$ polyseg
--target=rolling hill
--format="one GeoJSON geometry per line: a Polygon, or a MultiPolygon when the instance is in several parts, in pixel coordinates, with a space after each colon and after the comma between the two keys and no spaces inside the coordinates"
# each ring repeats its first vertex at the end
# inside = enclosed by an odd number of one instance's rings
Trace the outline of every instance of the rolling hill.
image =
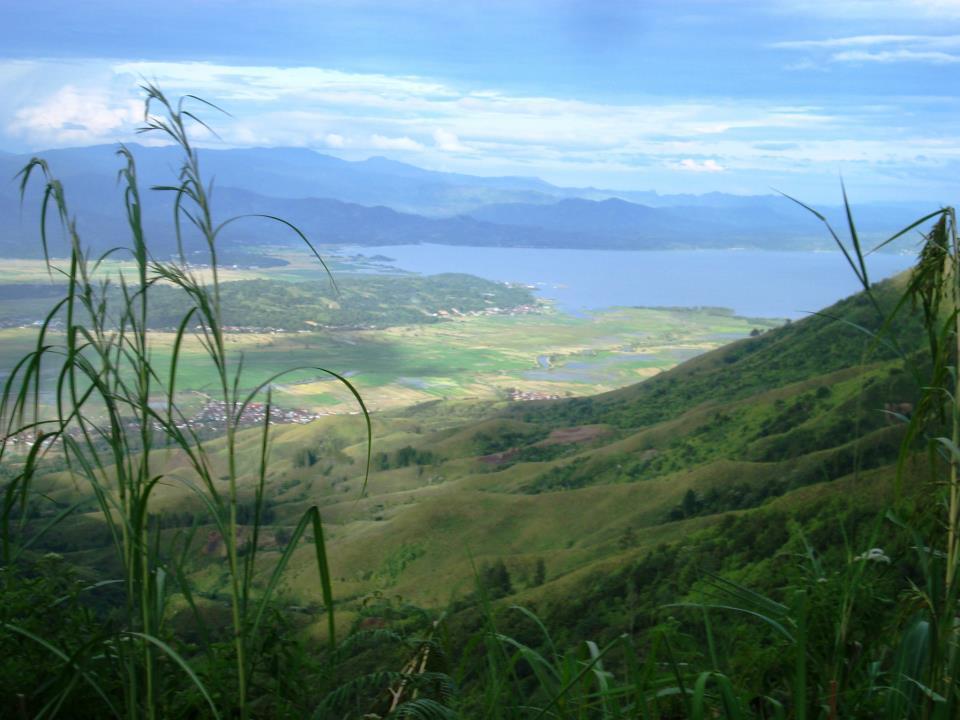
{"type": "MultiPolygon", "coordinates": [[[[415,557],[390,582],[391,591],[428,605],[444,604],[455,589],[471,587],[471,555],[476,563],[504,558],[520,589],[528,584],[538,558],[546,559],[548,589],[526,588],[523,597],[563,597],[551,583],[632,562],[648,550],[718,524],[727,513],[783,511],[818,499],[840,498],[854,486],[863,508],[885,493],[881,479],[889,479],[902,433],[882,410],[913,401],[918,388],[889,351],[866,353],[869,341],[853,332],[848,322],[877,327],[877,315],[863,296],[855,296],[816,316],[695,358],[644,383],[594,398],[512,404],[479,423],[435,430],[444,407],[424,407],[404,417],[377,419],[381,435],[376,450],[388,454],[407,446],[430,453],[429,462],[377,470],[370,478],[368,497],[356,503],[342,487],[358,488],[348,472],[339,483],[311,480],[309,472],[287,471],[307,486],[302,501],[315,500],[318,489],[325,497],[325,511],[339,525],[330,549],[343,580],[343,598],[358,597],[384,583],[376,574],[400,546],[416,547],[415,557]]],[[[898,329],[904,347],[920,347],[920,329],[906,323],[898,329]]],[[[309,427],[298,432],[296,444],[309,443],[309,427]]],[[[894,295],[896,282],[880,288],[889,300],[894,295]]],[[[361,447],[344,449],[360,463],[361,447]]]]}
{"type": "MultiPolygon", "coordinates": [[[[369,593],[389,592],[430,608],[470,595],[476,566],[503,560],[522,601],[553,608],[548,599],[588,593],[586,577],[620,577],[666,542],[718,542],[718,528],[777,524],[776,544],[762,551],[740,547],[740,570],[767,561],[792,539],[782,531],[786,517],[815,513],[811,508],[847,502],[866,510],[888,495],[902,430],[882,411],[913,402],[918,387],[890,349],[876,346],[850,326],[879,327],[879,315],[863,295],[856,295],[815,316],[709,352],[638,385],[591,398],[498,404],[439,401],[402,412],[374,416],[374,461],[367,488],[360,500],[366,452],[359,418],[331,417],[308,425],[279,427],[275,432],[268,492],[278,531],[318,502],[329,529],[328,545],[343,623],[349,621],[369,593]],[[544,585],[533,583],[540,562],[547,569],[544,585]]],[[[203,515],[190,493],[176,481],[185,468],[172,456],[166,469],[168,482],[156,491],[158,502],[174,517],[203,515]]],[[[285,592],[299,603],[315,600],[308,546],[295,552],[285,592]]],[[[199,552],[191,565],[202,594],[212,599],[222,592],[217,553],[199,552]]],[[[71,483],[53,474],[38,488],[61,502],[78,499],[71,483]]],[[[911,353],[923,342],[919,326],[906,319],[895,329],[901,346],[911,353]]],[[[66,529],[54,533],[51,547],[90,558],[66,529]]],[[[903,277],[877,285],[878,297],[889,307],[903,282],[903,277]]],[[[241,463],[255,464],[257,443],[250,442],[241,463]]],[[[265,558],[280,547],[269,538],[265,558]]]]}

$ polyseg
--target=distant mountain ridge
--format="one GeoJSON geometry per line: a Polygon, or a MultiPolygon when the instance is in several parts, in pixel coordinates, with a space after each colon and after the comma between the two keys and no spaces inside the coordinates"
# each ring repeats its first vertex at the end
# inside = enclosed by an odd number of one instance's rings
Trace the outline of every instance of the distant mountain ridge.
{"type": "Polygon", "coordinates": [[[703,245],[713,246],[715,238],[752,244],[750,240],[760,233],[780,233],[784,237],[817,237],[821,229],[819,221],[808,212],[785,199],[758,201],[750,211],[749,222],[745,223],[742,214],[745,209],[710,206],[677,206],[655,207],[633,203],[617,198],[599,201],[573,198],[546,205],[516,203],[485,206],[471,213],[474,218],[494,223],[541,227],[561,231],[591,232],[612,237],[680,237],[700,236],[703,245]]]}
{"type": "MultiPolygon", "coordinates": [[[[427,215],[455,215],[483,204],[511,201],[549,201],[559,189],[537,178],[483,177],[433,171],[381,157],[350,161],[302,148],[251,148],[247,149],[202,149],[200,153],[203,172],[219,186],[229,186],[267,196],[285,198],[326,198],[364,205],[385,205],[401,211],[427,215]]],[[[44,151],[35,154],[47,159],[64,182],[77,175],[115,175],[118,164],[115,145],[95,146],[44,151]]],[[[179,151],[170,146],[152,147],[133,144],[129,146],[137,158],[139,174],[144,185],[169,183],[179,164],[179,151]]],[[[2,174],[8,177],[29,160],[30,154],[3,157],[2,174]]]]}
{"type": "MultiPolygon", "coordinates": [[[[586,232],[611,239],[637,239],[669,247],[726,247],[733,246],[787,249],[821,249],[831,247],[829,237],[822,224],[813,214],[787,198],[776,196],[756,196],[748,198],[724,196],[724,200],[705,198],[701,204],[650,206],[613,198],[598,201],[579,198],[565,199],[549,204],[509,203],[484,206],[472,212],[471,216],[488,222],[542,228],[566,232],[586,232]]],[[[867,205],[857,213],[859,231],[876,240],[894,233],[925,213],[922,207],[906,205],[867,205]]],[[[824,212],[839,229],[845,227],[846,221],[841,208],[823,208],[824,212]]]]}
{"type": "MultiPolygon", "coordinates": [[[[318,243],[372,245],[432,243],[456,245],[620,249],[676,249],[746,247],[764,249],[827,249],[831,243],[819,222],[808,212],[782,196],[690,195],[660,195],[652,191],[609,191],[592,188],[561,188],[535,177],[485,177],[433,171],[381,157],[353,162],[301,148],[256,148],[200,151],[203,172],[214,179],[216,206],[226,216],[249,213],[279,215],[293,221],[318,243]]],[[[62,180],[81,231],[99,247],[110,247],[125,232],[121,193],[116,182],[116,145],[42,151],[56,176],[62,180]]],[[[17,185],[12,179],[30,158],[26,155],[0,154],[0,175],[12,180],[0,186],[0,254],[22,254],[36,242],[39,185],[34,185],[21,216],[17,185]]],[[[930,209],[907,203],[858,207],[859,230],[875,240],[896,231],[930,209]]],[[[174,148],[133,145],[142,189],[168,183],[176,176],[179,157],[174,148]]],[[[156,253],[173,249],[172,198],[152,198],[145,211],[156,253]]],[[[287,231],[261,223],[232,228],[231,240],[243,245],[285,242],[295,238],[287,231]]],[[[843,225],[841,210],[832,207],[825,212],[843,225]]]]}

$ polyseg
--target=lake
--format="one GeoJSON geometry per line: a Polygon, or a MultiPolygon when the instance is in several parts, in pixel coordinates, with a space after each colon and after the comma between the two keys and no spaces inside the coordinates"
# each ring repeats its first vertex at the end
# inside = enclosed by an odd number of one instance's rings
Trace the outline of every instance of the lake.
{"type": "MultiPolygon", "coordinates": [[[[821,309],[861,289],[853,273],[840,252],[788,252],[741,250],[651,251],[629,251],[472,247],[425,244],[375,247],[365,246],[338,247],[337,252],[392,257],[391,267],[424,274],[463,272],[494,280],[533,285],[540,296],[554,301],[561,309],[575,313],[615,306],[713,306],[730,308],[738,314],[753,317],[797,318],[821,309]]],[[[880,253],[870,256],[868,268],[874,282],[897,273],[913,265],[914,256],[880,253]]]]}

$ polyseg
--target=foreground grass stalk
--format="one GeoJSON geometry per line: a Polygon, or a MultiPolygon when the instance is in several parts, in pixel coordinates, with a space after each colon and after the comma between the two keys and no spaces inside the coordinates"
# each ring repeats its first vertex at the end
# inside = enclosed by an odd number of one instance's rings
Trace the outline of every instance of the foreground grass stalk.
{"type": "MultiPolygon", "coordinates": [[[[931,448],[938,450],[946,469],[946,478],[929,489],[946,515],[934,518],[941,531],[927,542],[915,534],[916,551],[920,553],[926,581],[923,614],[904,634],[902,652],[907,646],[909,634],[926,635],[925,657],[916,657],[896,670],[894,691],[903,695],[903,686],[914,696],[919,694],[920,718],[954,718],[958,706],[956,672],[958,633],[958,566],[960,562],[960,253],[955,208],[949,207],[924,216],[879,245],[875,251],[933,219],[935,225],[925,234],[919,257],[904,294],[892,311],[884,317],[881,333],[888,332],[899,310],[910,304],[922,310],[922,322],[928,338],[931,369],[925,379],[922,360],[913,370],[921,381],[922,395],[909,421],[898,464],[898,489],[908,460],[914,453],[913,440],[926,435],[931,448]],[[946,435],[937,435],[945,421],[948,425],[946,435]]],[[[822,215],[816,214],[827,226],[870,298],[873,294],[850,206],[843,194],[854,252],[850,253],[822,215]]],[[[903,356],[908,366],[915,361],[903,356]]]]}
{"type": "MultiPolygon", "coordinates": [[[[162,670],[161,660],[185,673],[215,719],[223,712],[245,719],[251,716],[251,680],[256,664],[257,636],[275,594],[282,573],[308,528],[311,532],[331,647],[335,647],[333,594],[319,510],[313,506],[304,513],[262,590],[253,593],[267,469],[270,387],[282,372],[251,388],[244,387],[243,363],[229,355],[223,324],[217,242],[222,229],[239,218],[215,224],[209,189],[202,180],[198,153],[189,140],[188,123],[204,124],[183,102],[171,103],[158,88],[147,84],[143,132],[160,133],[182,151],[183,161],[175,184],[152,188],[172,195],[179,263],[151,257],[142,220],[142,205],[133,154],[122,146],[124,200],[136,280],[129,285],[126,277],[97,279],[99,264],[115,250],[91,262],[69,214],[63,189],[43,160],[35,159],[21,172],[21,191],[24,195],[32,174],[42,175],[45,183],[41,211],[41,241],[50,271],[65,275],[66,295],[41,325],[36,351],[22,361],[5,381],[0,412],[4,425],[1,459],[11,438],[29,433],[36,438],[21,472],[4,490],[0,527],[5,565],[18,555],[13,524],[17,506],[24,518],[38,465],[55,448],[60,449],[72,476],[87,482],[115,546],[123,577],[122,621],[102,642],[101,651],[86,653],[83,663],[116,663],[120,670],[123,701],[118,710],[107,700],[114,717],[157,719],[168,715],[167,703],[183,689],[162,670]],[[162,468],[172,452],[193,472],[184,482],[203,507],[205,522],[211,523],[226,547],[234,684],[214,676],[221,687],[236,686],[217,706],[200,676],[170,641],[172,632],[165,626],[167,597],[177,590],[190,606],[204,638],[210,636],[189,584],[189,541],[175,559],[168,560],[152,493],[165,479],[162,468]],[[218,401],[223,404],[226,476],[222,475],[176,401],[178,366],[183,340],[191,331],[217,372],[218,401]],[[255,511],[249,549],[241,553],[240,539],[251,523],[241,524],[239,510],[243,501],[238,436],[244,411],[260,394],[266,394],[268,410],[261,437],[261,462],[255,486],[255,511]],[[152,360],[149,294],[157,282],[174,286],[189,304],[175,335],[166,384],[152,360]],[[64,228],[70,253],[68,270],[56,268],[48,251],[47,216],[52,210],[64,228]],[[184,247],[199,236],[212,272],[209,286],[190,269],[184,247]],[[59,360],[54,379],[55,417],[43,418],[40,399],[48,378],[45,361],[59,360]],[[60,313],[64,322],[62,349],[48,342],[60,313]],[[158,437],[163,438],[161,461],[154,456],[158,437]]],[[[106,700],[95,680],[97,672],[30,633],[11,628],[69,661],[73,679],[50,701],[53,708],[62,707],[76,683],[87,682],[106,700]]],[[[328,374],[351,391],[366,421],[369,469],[371,421],[359,393],[343,375],[321,368],[312,369],[328,374]]],[[[273,217],[292,230],[316,253],[315,249],[297,228],[273,217]]],[[[71,514],[65,510],[54,523],[71,514]]]]}
{"type": "Polygon", "coordinates": [[[952,434],[951,438],[954,450],[950,455],[950,472],[949,487],[947,559],[945,591],[948,602],[953,590],[958,562],[958,522],[960,522],[960,458],[956,451],[960,446],[960,248],[958,242],[955,213],[952,209],[945,214],[945,230],[944,234],[947,245],[944,249],[950,260],[951,271],[949,277],[951,293],[954,336],[953,377],[953,389],[951,406],[952,434]]]}

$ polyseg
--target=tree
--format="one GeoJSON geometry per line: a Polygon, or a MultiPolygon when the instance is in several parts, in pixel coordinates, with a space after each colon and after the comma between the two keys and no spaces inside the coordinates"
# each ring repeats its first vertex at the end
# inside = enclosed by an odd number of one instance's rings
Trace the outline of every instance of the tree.
{"type": "Polygon", "coordinates": [[[312,467],[318,460],[318,455],[315,450],[308,448],[303,448],[296,453],[294,460],[294,465],[297,467],[312,467]]]}
{"type": "Polygon", "coordinates": [[[688,489],[683,498],[681,506],[684,518],[695,516],[700,508],[700,502],[697,497],[696,492],[692,489],[688,489]]]}
{"type": "Polygon", "coordinates": [[[543,558],[538,558],[535,565],[534,573],[532,582],[532,586],[536,587],[542,585],[546,579],[546,570],[543,558]]]}
{"type": "Polygon", "coordinates": [[[481,573],[481,581],[485,589],[493,599],[501,598],[509,595],[513,593],[513,588],[509,572],[505,564],[502,559],[499,559],[492,564],[485,567],[481,573]]]}
{"type": "Polygon", "coordinates": [[[618,545],[621,550],[625,550],[629,548],[634,547],[637,543],[637,538],[635,530],[632,526],[628,526],[618,540],[618,545]]]}

